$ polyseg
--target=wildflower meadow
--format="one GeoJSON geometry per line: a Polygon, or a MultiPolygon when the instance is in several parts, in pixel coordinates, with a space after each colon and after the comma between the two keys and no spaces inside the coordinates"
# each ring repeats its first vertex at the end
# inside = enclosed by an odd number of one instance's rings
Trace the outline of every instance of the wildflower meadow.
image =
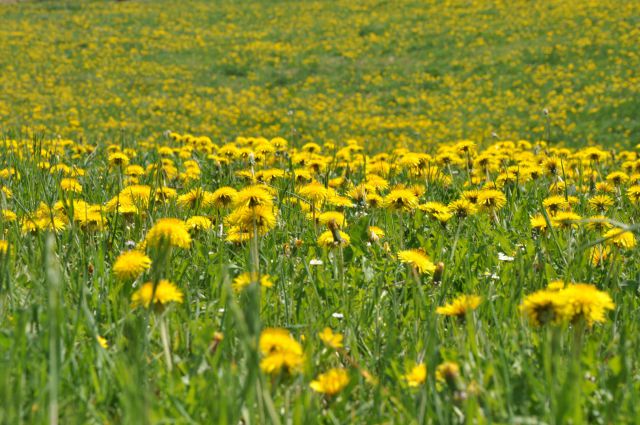
{"type": "Polygon", "coordinates": [[[360,0],[352,1],[99,1],[0,1],[0,424],[631,424],[640,422],[640,214],[640,3],[635,1],[360,0]]]}

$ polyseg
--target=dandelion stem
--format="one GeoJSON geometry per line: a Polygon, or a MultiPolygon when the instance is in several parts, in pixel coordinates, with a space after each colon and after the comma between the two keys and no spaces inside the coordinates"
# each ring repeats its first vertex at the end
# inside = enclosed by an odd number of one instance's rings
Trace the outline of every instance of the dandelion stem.
{"type": "Polygon", "coordinates": [[[160,324],[159,322],[161,339],[163,346],[163,350],[167,369],[170,373],[172,370],[172,363],[171,354],[170,343],[167,324],[164,315],[161,315],[160,318],[160,324]]]}

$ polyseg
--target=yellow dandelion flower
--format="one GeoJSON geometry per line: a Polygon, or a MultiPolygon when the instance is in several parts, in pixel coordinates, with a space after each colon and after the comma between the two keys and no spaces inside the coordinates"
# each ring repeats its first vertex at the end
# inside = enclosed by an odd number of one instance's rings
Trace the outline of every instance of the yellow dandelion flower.
{"type": "Polygon", "coordinates": [[[230,187],[221,187],[214,191],[210,196],[212,204],[219,208],[227,207],[231,205],[235,202],[238,192],[234,189],[230,187]]]}
{"type": "Polygon", "coordinates": [[[545,218],[542,214],[538,214],[530,218],[530,225],[532,229],[538,232],[542,233],[546,231],[547,227],[547,222],[545,218]]]}
{"type": "Polygon", "coordinates": [[[614,205],[614,201],[609,195],[604,194],[602,195],[597,195],[589,199],[588,203],[591,208],[598,212],[604,212],[610,207],[614,205]]]}
{"type": "Polygon", "coordinates": [[[564,318],[563,313],[565,306],[565,301],[561,294],[560,290],[551,290],[547,289],[537,291],[527,296],[519,307],[521,311],[534,326],[540,326],[548,323],[561,324],[564,318]]]}
{"type": "Polygon", "coordinates": [[[345,247],[350,244],[350,239],[349,235],[343,232],[336,229],[337,230],[329,230],[324,232],[318,237],[317,244],[322,247],[331,248],[335,248],[339,246],[345,247]]]}
{"type": "Polygon", "coordinates": [[[97,341],[100,346],[104,349],[108,349],[109,347],[109,345],[107,339],[99,335],[97,335],[96,338],[97,341]]]}
{"type": "Polygon", "coordinates": [[[554,228],[563,228],[561,229],[578,228],[578,221],[583,218],[579,215],[570,211],[559,211],[555,216],[551,217],[551,223],[554,228]]]}
{"type": "Polygon", "coordinates": [[[589,254],[590,261],[593,266],[597,266],[601,264],[606,261],[609,255],[611,250],[609,246],[596,245],[591,248],[589,254]]]}
{"type": "Polygon", "coordinates": [[[460,369],[458,364],[454,362],[447,361],[442,363],[437,366],[435,373],[436,380],[441,383],[447,383],[454,386],[460,374],[460,369]]]}
{"type": "Polygon", "coordinates": [[[124,168],[128,165],[130,160],[128,156],[125,154],[121,152],[114,152],[108,156],[108,161],[111,166],[124,168]]]}
{"type": "Polygon", "coordinates": [[[478,205],[483,209],[489,211],[493,211],[501,209],[506,203],[506,197],[503,192],[493,189],[482,189],[478,195],[478,205]]]}
{"type": "Polygon", "coordinates": [[[2,209],[4,210],[0,210],[0,215],[4,221],[10,222],[14,222],[17,220],[17,216],[15,212],[11,211],[12,210],[2,209]]]}
{"type": "Polygon", "coordinates": [[[634,185],[630,187],[629,187],[626,192],[627,196],[632,202],[636,204],[640,204],[640,185],[634,185]]]}
{"type": "Polygon", "coordinates": [[[434,272],[436,268],[435,264],[431,262],[429,258],[423,251],[416,249],[409,250],[404,250],[397,253],[398,260],[402,263],[408,264],[414,268],[421,274],[429,274],[434,272]]]}
{"type": "Polygon", "coordinates": [[[621,171],[616,171],[607,175],[606,178],[607,182],[608,182],[616,186],[620,186],[620,185],[625,183],[629,180],[629,176],[625,173],[621,171]]]}
{"type": "Polygon", "coordinates": [[[406,374],[403,377],[409,387],[415,388],[420,386],[426,381],[427,373],[427,369],[425,364],[421,363],[416,365],[406,374]]]}
{"type": "MultiPolygon", "coordinates": [[[[237,276],[233,281],[232,286],[234,290],[238,292],[242,290],[248,286],[253,282],[258,280],[256,273],[245,272],[237,276]]],[[[263,287],[269,288],[273,286],[270,275],[266,274],[261,274],[259,280],[259,284],[263,287]]]]}
{"type": "Polygon", "coordinates": [[[152,261],[147,255],[140,251],[134,250],[124,252],[118,256],[113,266],[113,272],[119,280],[133,280],[135,279],[151,267],[152,261]]]}
{"type": "Polygon", "coordinates": [[[318,335],[322,342],[331,348],[338,349],[343,347],[343,336],[339,333],[334,333],[332,329],[326,326],[318,335]]]}
{"type": "Polygon", "coordinates": [[[583,318],[590,327],[596,322],[604,322],[606,311],[615,309],[615,305],[608,293],[598,290],[594,285],[578,283],[567,286],[561,293],[565,300],[565,307],[563,313],[568,320],[573,322],[583,318]]]}
{"type": "Polygon", "coordinates": [[[554,195],[547,198],[543,200],[543,206],[551,217],[560,211],[567,210],[570,206],[568,200],[563,196],[558,195],[554,195]]]}
{"type": "Polygon", "coordinates": [[[260,364],[260,369],[269,374],[274,374],[284,370],[288,372],[296,372],[301,370],[304,357],[302,347],[291,335],[286,329],[278,328],[265,328],[261,333],[259,341],[259,348],[264,358],[260,364]]]}
{"type": "Polygon", "coordinates": [[[82,186],[76,179],[72,178],[63,178],[60,182],[60,187],[63,191],[67,192],[80,193],[82,192],[82,186]]]}
{"type": "Polygon", "coordinates": [[[316,204],[320,203],[326,199],[328,195],[328,189],[322,184],[316,181],[307,184],[298,189],[298,194],[303,197],[316,204]]]}
{"type": "Polygon", "coordinates": [[[470,201],[466,199],[459,199],[452,202],[447,206],[448,210],[454,215],[459,218],[465,218],[474,214],[477,212],[477,208],[475,204],[470,201]]]}
{"type": "Polygon", "coordinates": [[[277,223],[277,219],[272,205],[258,205],[253,207],[240,207],[230,213],[225,219],[228,224],[232,226],[237,226],[247,232],[254,234],[254,225],[257,230],[259,235],[263,235],[275,227],[277,223]]]}
{"type": "Polygon", "coordinates": [[[369,238],[372,242],[376,242],[385,237],[385,231],[382,229],[376,226],[369,226],[368,228],[369,238]]]}
{"type": "Polygon", "coordinates": [[[148,282],[142,285],[132,296],[132,307],[144,306],[146,309],[151,305],[159,305],[163,306],[171,302],[183,303],[183,294],[174,284],[167,280],[160,280],[154,288],[154,282],[148,282]]]}
{"type": "Polygon", "coordinates": [[[586,222],[586,226],[588,229],[600,232],[604,232],[612,228],[613,226],[609,221],[608,217],[601,215],[593,216],[588,218],[593,221],[586,222]]]}
{"type": "Polygon", "coordinates": [[[620,248],[626,249],[630,249],[636,246],[636,240],[634,234],[630,231],[625,231],[625,230],[616,228],[610,230],[603,235],[603,238],[605,238],[605,242],[610,245],[614,245],[620,248]]]}
{"type": "Polygon", "coordinates": [[[347,226],[344,214],[336,211],[329,211],[320,214],[316,217],[318,222],[321,224],[326,225],[333,223],[340,228],[347,226]]]}
{"type": "Polygon", "coordinates": [[[273,197],[266,186],[256,185],[252,185],[244,188],[237,193],[234,204],[236,208],[246,207],[269,206],[273,204],[273,197]]]}
{"type": "Polygon", "coordinates": [[[471,295],[461,295],[452,302],[440,307],[436,308],[436,313],[440,315],[450,316],[454,316],[459,318],[463,318],[467,313],[476,309],[480,304],[482,300],[481,296],[471,295]]]}
{"type": "Polygon", "coordinates": [[[191,238],[186,225],[183,221],[175,218],[162,218],[157,221],[148,232],[145,239],[148,247],[158,247],[163,243],[167,243],[170,246],[182,248],[189,248],[191,244],[191,238]]]}
{"type": "Polygon", "coordinates": [[[383,204],[385,208],[393,209],[398,210],[410,211],[416,209],[418,206],[419,201],[418,198],[412,190],[408,189],[394,189],[389,194],[384,197],[383,204]]]}
{"type": "Polygon", "coordinates": [[[208,217],[202,216],[191,216],[185,223],[188,229],[194,231],[203,231],[210,230],[213,226],[212,221],[208,217]]]}
{"type": "Polygon", "coordinates": [[[341,368],[333,368],[326,372],[317,376],[317,378],[310,383],[310,388],[316,392],[330,396],[334,396],[345,388],[349,382],[349,376],[346,370],[341,368]]]}

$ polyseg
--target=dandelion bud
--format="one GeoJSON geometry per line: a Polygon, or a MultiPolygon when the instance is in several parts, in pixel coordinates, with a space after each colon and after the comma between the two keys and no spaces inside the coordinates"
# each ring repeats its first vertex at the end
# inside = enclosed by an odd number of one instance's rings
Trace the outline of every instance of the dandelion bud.
{"type": "Polygon", "coordinates": [[[214,332],[213,336],[212,341],[209,347],[209,352],[212,356],[216,351],[219,345],[223,340],[224,338],[224,334],[220,332],[214,332]]]}
{"type": "Polygon", "coordinates": [[[442,277],[444,272],[445,266],[443,262],[440,262],[436,264],[436,266],[435,270],[433,274],[433,284],[436,285],[440,284],[442,280],[442,277]]]}

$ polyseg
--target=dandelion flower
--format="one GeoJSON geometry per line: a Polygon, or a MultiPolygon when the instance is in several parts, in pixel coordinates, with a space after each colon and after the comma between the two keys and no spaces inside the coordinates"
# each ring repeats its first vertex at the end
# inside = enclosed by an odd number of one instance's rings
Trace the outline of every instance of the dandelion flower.
{"type": "Polygon", "coordinates": [[[142,285],[132,296],[132,307],[144,306],[147,309],[151,304],[163,306],[171,302],[183,303],[183,294],[174,284],[167,280],[160,280],[157,284],[154,291],[154,282],[148,282],[142,285]]]}
{"type": "Polygon", "coordinates": [[[399,251],[397,255],[400,262],[403,263],[408,264],[417,270],[421,274],[433,273],[436,268],[435,264],[431,262],[429,258],[422,250],[413,249],[407,250],[399,251]]]}
{"type": "MultiPolygon", "coordinates": [[[[240,291],[247,287],[253,282],[258,280],[256,273],[245,272],[237,276],[233,281],[232,286],[235,291],[240,291]]],[[[273,286],[271,278],[268,274],[260,275],[259,283],[263,287],[269,288],[273,286]]]]}
{"type": "Polygon", "coordinates": [[[234,203],[238,193],[236,190],[230,187],[221,187],[213,192],[211,195],[211,202],[219,208],[226,207],[234,203]]]}
{"type": "Polygon", "coordinates": [[[376,242],[385,237],[385,231],[382,229],[378,227],[374,226],[369,226],[368,229],[369,238],[372,242],[376,242]]]}
{"type": "Polygon", "coordinates": [[[452,302],[443,306],[437,308],[436,311],[437,314],[448,316],[454,316],[460,318],[464,318],[467,312],[475,310],[480,304],[482,299],[480,296],[472,295],[461,295],[452,302]]]}
{"type": "Polygon", "coordinates": [[[319,204],[327,198],[328,194],[328,189],[322,184],[316,181],[314,181],[301,187],[298,191],[299,195],[305,198],[314,203],[319,204]]]}
{"type": "Polygon", "coordinates": [[[236,208],[272,205],[273,201],[273,198],[271,194],[266,188],[266,186],[256,185],[248,186],[237,193],[234,204],[236,208]]]}
{"type": "Polygon", "coordinates": [[[604,322],[606,310],[613,310],[615,305],[608,293],[598,290],[594,285],[578,283],[567,286],[561,293],[565,300],[564,314],[568,320],[574,322],[579,319],[583,318],[590,327],[596,322],[604,322]]]}
{"type": "Polygon", "coordinates": [[[483,209],[489,211],[495,211],[501,209],[506,203],[506,197],[503,192],[493,189],[483,189],[478,196],[478,205],[483,209]]]}
{"type": "Polygon", "coordinates": [[[459,377],[460,373],[460,369],[458,363],[448,361],[444,362],[437,366],[435,374],[436,381],[443,383],[445,382],[453,386],[456,382],[459,377]]]}
{"type": "Polygon", "coordinates": [[[567,229],[571,228],[578,228],[578,221],[583,218],[579,215],[570,211],[561,211],[551,218],[552,227],[557,228],[567,229]]]}
{"type": "Polygon", "coordinates": [[[545,218],[542,214],[538,214],[530,218],[530,225],[532,229],[533,230],[542,233],[546,231],[547,227],[547,222],[545,218]]]}
{"type": "Polygon", "coordinates": [[[611,229],[602,236],[605,238],[605,242],[610,245],[614,245],[620,248],[626,249],[630,249],[636,246],[636,240],[634,235],[632,232],[621,229],[615,228],[617,229],[611,229]]]}
{"type": "Polygon", "coordinates": [[[329,230],[322,233],[318,238],[317,242],[319,246],[329,248],[334,248],[339,246],[344,247],[348,246],[350,243],[350,239],[349,235],[341,231],[336,230],[334,231],[329,230]]]}
{"type": "Polygon", "coordinates": [[[123,253],[117,258],[113,266],[113,271],[117,278],[123,280],[133,280],[135,279],[151,267],[152,262],[150,258],[142,252],[136,250],[132,250],[123,253]]]}
{"type": "Polygon", "coordinates": [[[334,396],[345,388],[349,382],[349,377],[347,371],[341,368],[335,368],[317,376],[317,378],[310,383],[310,388],[316,392],[330,396],[334,396]]]}
{"type": "Polygon", "coordinates": [[[415,388],[420,386],[425,382],[427,374],[427,369],[425,364],[421,363],[416,365],[406,374],[403,377],[409,387],[415,388]]]}
{"type": "Polygon", "coordinates": [[[328,346],[335,349],[343,348],[343,336],[339,333],[334,333],[332,329],[326,326],[323,331],[318,334],[319,338],[328,346]]]}
{"type": "Polygon", "coordinates": [[[265,328],[260,335],[259,344],[259,349],[264,357],[260,364],[260,368],[265,372],[271,374],[279,373],[282,369],[288,372],[295,372],[300,370],[304,359],[302,347],[291,335],[286,329],[278,328],[265,328]]]}
{"type": "Polygon", "coordinates": [[[565,305],[564,300],[559,291],[546,289],[537,291],[527,296],[519,308],[522,313],[526,316],[533,325],[540,326],[549,323],[558,324],[562,322],[563,318],[563,310],[565,305]]]}
{"type": "Polygon", "coordinates": [[[591,208],[598,212],[604,212],[610,207],[614,204],[614,200],[610,196],[602,194],[604,195],[597,195],[589,199],[588,203],[591,208]]]}
{"type": "Polygon", "coordinates": [[[202,216],[191,216],[185,223],[188,229],[194,231],[203,231],[210,230],[213,225],[210,219],[206,217],[202,216]]]}
{"type": "Polygon", "coordinates": [[[184,248],[189,248],[191,244],[191,238],[186,225],[183,221],[175,218],[162,218],[157,221],[149,231],[145,239],[147,246],[154,247],[160,246],[163,242],[175,247],[184,248]]]}
{"type": "Polygon", "coordinates": [[[418,198],[412,190],[408,189],[395,189],[385,196],[383,202],[384,207],[391,209],[409,211],[413,210],[417,208],[419,203],[418,198]]]}

